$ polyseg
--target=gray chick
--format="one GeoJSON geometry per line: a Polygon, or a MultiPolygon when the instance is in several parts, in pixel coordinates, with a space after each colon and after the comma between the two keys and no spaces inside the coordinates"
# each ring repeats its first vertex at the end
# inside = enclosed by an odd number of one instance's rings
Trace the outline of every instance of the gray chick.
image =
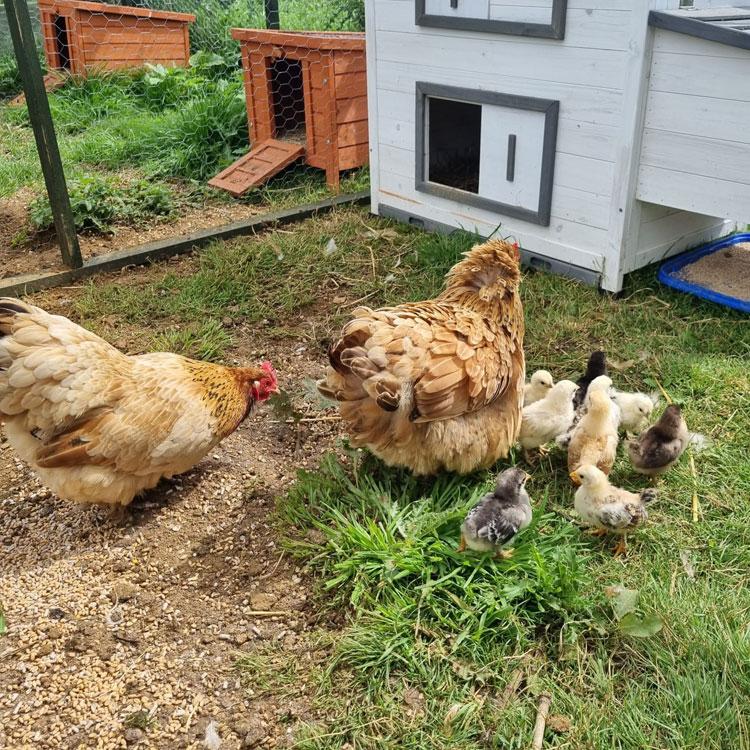
{"type": "Polygon", "coordinates": [[[628,444],[629,455],[634,468],[638,473],[654,477],[664,473],[677,462],[689,443],[690,435],[679,406],[672,404],[667,407],[658,421],[652,426],[628,444]]]}
{"type": "Polygon", "coordinates": [[[508,542],[522,529],[528,526],[532,517],[530,501],[525,485],[529,475],[520,468],[512,467],[498,475],[494,491],[485,495],[468,514],[461,528],[461,542],[457,551],[462,552],[467,548],[479,552],[496,551],[496,557],[508,558],[512,556],[513,550],[500,550],[502,546],[508,542]]]}

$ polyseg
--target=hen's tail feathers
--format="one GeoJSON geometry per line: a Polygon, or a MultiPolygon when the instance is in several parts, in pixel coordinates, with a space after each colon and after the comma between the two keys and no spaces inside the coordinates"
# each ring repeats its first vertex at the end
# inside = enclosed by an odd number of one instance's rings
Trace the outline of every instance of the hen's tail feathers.
{"type": "Polygon", "coordinates": [[[20,300],[13,298],[4,297],[0,299],[0,338],[10,335],[12,325],[17,314],[30,314],[34,312],[34,308],[24,303],[20,300]]]}
{"type": "Polygon", "coordinates": [[[657,499],[658,493],[656,488],[645,488],[641,493],[640,497],[641,501],[645,504],[649,504],[657,499]]]}

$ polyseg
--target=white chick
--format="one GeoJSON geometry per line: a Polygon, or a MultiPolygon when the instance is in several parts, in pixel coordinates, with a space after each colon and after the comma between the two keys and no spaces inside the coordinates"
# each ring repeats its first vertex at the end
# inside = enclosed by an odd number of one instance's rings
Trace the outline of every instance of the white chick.
{"type": "Polygon", "coordinates": [[[530,499],[524,485],[529,477],[521,468],[511,467],[498,475],[494,491],[485,495],[469,512],[461,528],[461,542],[457,551],[462,552],[467,548],[481,552],[496,551],[496,557],[508,558],[512,556],[513,549],[502,550],[501,547],[506,544],[522,529],[528,526],[532,517],[530,499]]]}
{"type": "Polygon", "coordinates": [[[620,540],[614,552],[617,555],[626,553],[626,534],[645,523],[648,517],[646,505],[655,499],[657,494],[655,488],[647,488],[638,493],[630,492],[612,485],[605,474],[595,466],[585,463],[571,473],[571,479],[580,486],[575,494],[574,505],[576,511],[587,525],[593,527],[595,536],[610,533],[620,535],[620,540]]]}
{"type": "Polygon", "coordinates": [[[651,397],[646,394],[638,392],[629,393],[615,390],[614,395],[614,400],[621,412],[620,427],[624,432],[638,433],[645,427],[654,409],[654,402],[651,397]]]}
{"type": "Polygon", "coordinates": [[[540,400],[546,396],[554,385],[554,381],[551,374],[545,370],[537,370],[532,375],[529,382],[524,387],[524,406],[527,406],[540,400]]]}
{"type": "Polygon", "coordinates": [[[548,442],[567,430],[570,425],[574,415],[572,398],[577,388],[576,384],[568,380],[561,380],[551,388],[548,394],[542,399],[524,408],[522,414],[522,422],[519,437],[519,441],[528,459],[528,451],[533,448],[537,448],[548,442]]]}

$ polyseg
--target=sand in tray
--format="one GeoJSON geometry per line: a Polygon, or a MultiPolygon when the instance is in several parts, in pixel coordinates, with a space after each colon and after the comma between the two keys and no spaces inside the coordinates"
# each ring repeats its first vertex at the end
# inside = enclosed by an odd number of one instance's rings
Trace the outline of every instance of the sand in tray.
{"type": "Polygon", "coordinates": [[[695,262],[683,267],[676,275],[681,279],[719,293],[745,301],[750,301],[750,241],[732,245],[704,256],[695,262]]]}

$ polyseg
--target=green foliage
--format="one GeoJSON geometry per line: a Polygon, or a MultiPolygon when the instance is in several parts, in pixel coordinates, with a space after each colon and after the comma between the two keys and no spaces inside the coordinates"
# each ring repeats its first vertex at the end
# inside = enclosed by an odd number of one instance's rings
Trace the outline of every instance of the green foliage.
{"type": "Polygon", "coordinates": [[[460,525],[467,512],[490,487],[490,481],[468,482],[455,475],[420,481],[404,472],[387,470],[376,460],[357,452],[348,452],[344,463],[328,455],[316,472],[302,472],[280,509],[284,520],[295,528],[316,528],[326,540],[317,546],[305,541],[291,542],[293,548],[310,558],[311,567],[321,573],[324,589],[330,593],[332,606],[353,606],[356,620],[339,645],[338,661],[358,669],[373,669],[382,676],[399,667],[418,674],[431,642],[443,644],[452,658],[475,658],[492,647],[511,650],[528,647],[540,627],[556,633],[566,627],[568,636],[581,630],[590,617],[590,606],[580,594],[589,580],[580,556],[581,536],[572,525],[550,525],[551,516],[538,507],[534,523],[514,540],[514,555],[510,562],[456,552],[460,525]]]}
{"type": "MultiPolygon", "coordinates": [[[[172,215],[175,208],[171,193],[166,186],[147,181],[140,181],[125,185],[97,176],[87,176],[69,181],[68,185],[72,209],[77,229],[110,232],[114,223],[131,224],[140,224],[155,216],[168,217],[172,215]]],[[[29,214],[32,225],[38,230],[49,230],[54,224],[52,211],[46,194],[42,194],[33,200],[29,207],[29,214]]]]}
{"type": "Polygon", "coordinates": [[[22,84],[20,74],[13,54],[2,54],[0,57],[0,102],[14,97],[22,91],[22,84]]]}

